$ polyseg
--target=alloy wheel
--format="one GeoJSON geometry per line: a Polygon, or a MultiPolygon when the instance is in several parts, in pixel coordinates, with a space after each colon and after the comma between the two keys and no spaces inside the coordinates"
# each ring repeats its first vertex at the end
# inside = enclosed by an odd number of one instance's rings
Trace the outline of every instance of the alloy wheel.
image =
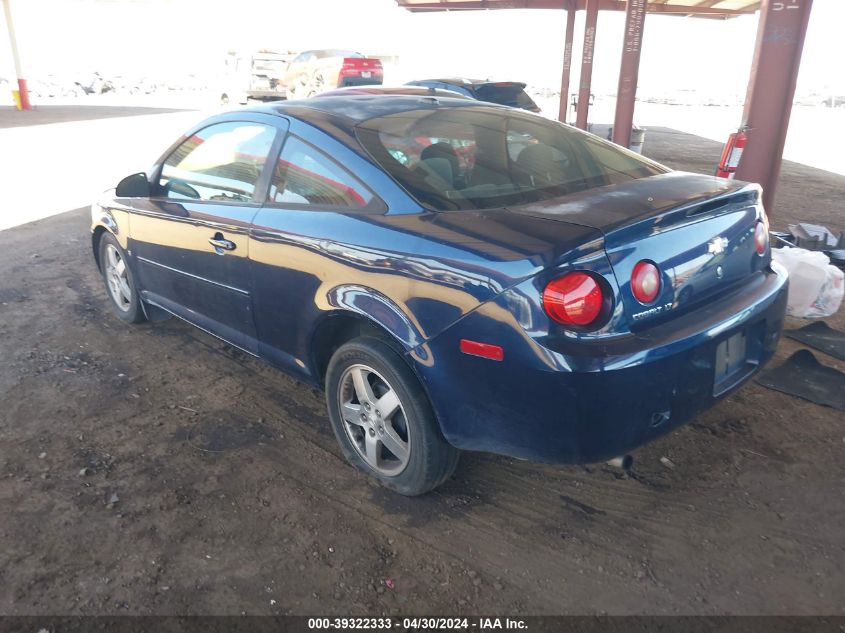
{"type": "Polygon", "coordinates": [[[411,439],[406,415],[396,390],[377,372],[367,365],[355,364],[346,369],[339,382],[338,391],[339,406],[346,433],[361,458],[374,470],[383,475],[396,476],[406,468],[410,457],[411,439]]]}
{"type": "Polygon", "coordinates": [[[324,88],[324,79],[321,74],[317,74],[312,78],[309,91],[308,89],[307,97],[312,97],[323,92],[324,88]]]}
{"type": "Polygon", "coordinates": [[[110,294],[114,302],[121,311],[127,312],[131,309],[132,301],[132,292],[129,284],[128,273],[124,260],[120,253],[114,245],[108,244],[106,247],[105,275],[110,294]]]}

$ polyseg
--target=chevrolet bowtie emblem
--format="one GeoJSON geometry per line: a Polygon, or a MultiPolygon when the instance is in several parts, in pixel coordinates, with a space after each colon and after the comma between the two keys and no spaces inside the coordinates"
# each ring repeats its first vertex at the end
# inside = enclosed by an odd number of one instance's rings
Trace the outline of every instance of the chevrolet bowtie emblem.
{"type": "Polygon", "coordinates": [[[719,236],[713,239],[708,243],[708,253],[714,255],[722,253],[727,249],[729,243],[727,238],[719,236]]]}

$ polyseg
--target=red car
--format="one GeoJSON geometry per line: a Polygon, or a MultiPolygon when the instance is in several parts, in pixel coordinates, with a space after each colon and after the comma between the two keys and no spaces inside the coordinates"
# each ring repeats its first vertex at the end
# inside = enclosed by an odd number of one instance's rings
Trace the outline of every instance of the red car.
{"type": "Polygon", "coordinates": [[[380,59],[366,57],[360,53],[341,50],[327,49],[305,51],[296,56],[287,67],[282,80],[287,89],[289,98],[305,98],[313,96],[331,88],[358,85],[380,85],[383,81],[383,68],[380,59]]]}

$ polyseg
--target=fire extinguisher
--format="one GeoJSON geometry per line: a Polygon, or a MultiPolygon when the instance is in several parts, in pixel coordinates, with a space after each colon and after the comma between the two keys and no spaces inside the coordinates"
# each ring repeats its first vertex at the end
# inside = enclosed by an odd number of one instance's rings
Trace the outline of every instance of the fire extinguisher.
{"type": "Polygon", "coordinates": [[[716,170],[716,176],[719,177],[731,179],[735,178],[735,174],[743,152],[747,142],[747,134],[742,129],[737,132],[731,133],[721,155],[718,166],[716,170]]]}

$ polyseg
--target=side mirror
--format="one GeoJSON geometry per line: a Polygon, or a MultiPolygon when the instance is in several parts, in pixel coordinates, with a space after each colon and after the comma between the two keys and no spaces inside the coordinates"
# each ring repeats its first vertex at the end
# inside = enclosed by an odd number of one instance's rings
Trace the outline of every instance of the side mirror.
{"type": "Polygon", "coordinates": [[[150,197],[150,188],[146,173],[136,173],[126,177],[119,182],[116,188],[115,193],[117,197],[140,198],[150,197]]]}

